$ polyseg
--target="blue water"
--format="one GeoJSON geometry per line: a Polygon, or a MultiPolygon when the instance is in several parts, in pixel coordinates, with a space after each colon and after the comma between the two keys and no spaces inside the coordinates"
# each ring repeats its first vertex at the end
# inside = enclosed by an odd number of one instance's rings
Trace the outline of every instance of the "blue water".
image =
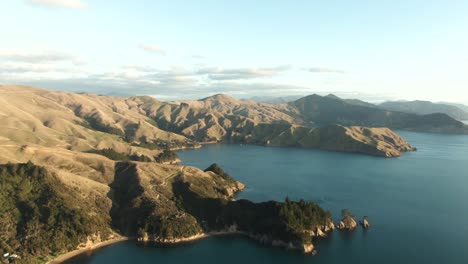
{"type": "Polygon", "coordinates": [[[192,261],[208,263],[292,263],[468,263],[468,136],[457,136],[398,132],[419,150],[397,158],[389,159],[353,154],[348,154],[302,149],[231,145],[206,145],[202,149],[180,151],[179,155],[185,164],[205,168],[215,161],[234,177],[246,184],[248,188],[238,196],[255,201],[282,200],[287,196],[293,199],[301,198],[318,202],[321,206],[331,211],[337,221],[342,208],[348,208],[358,217],[369,216],[373,228],[366,231],[359,229],[351,233],[334,232],[330,237],[314,243],[318,251],[318,256],[304,256],[297,252],[262,246],[243,237],[214,237],[183,246],[164,248],[152,246],[139,246],[132,242],[119,243],[96,251],[87,256],[81,256],[70,263],[187,263],[192,261]]]}

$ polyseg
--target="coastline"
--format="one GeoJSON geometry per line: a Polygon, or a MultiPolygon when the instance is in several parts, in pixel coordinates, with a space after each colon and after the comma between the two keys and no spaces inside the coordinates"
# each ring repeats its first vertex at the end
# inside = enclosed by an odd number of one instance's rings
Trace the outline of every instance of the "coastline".
{"type": "Polygon", "coordinates": [[[216,144],[221,143],[218,141],[208,141],[204,142],[197,142],[197,145],[192,146],[188,147],[189,146],[178,147],[170,148],[171,151],[183,150],[198,149],[202,147],[203,145],[216,144]]]}
{"type": "MultiPolygon", "coordinates": [[[[127,241],[133,239],[129,237],[120,237],[100,242],[88,247],[74,250],[60,255],[47,262],[47,264],[59,264],[85,252],[91,251],[120,242],[127,241]]],[[[248,236],[248,234],[244,232],[236,231],[221,231],[217,232],[202,233],[193,236],[170,241],[156,241],[152,240],[144,241],[137,241],[143,243],[154,243],[175,245],[180,244],[198,241],[212,236],[235,235],[244,235],[248,236]]]]}
{"type": "Polygon", "coordinates": [[[212,231],[214,232],[202,233],[192,236],[184,238],[175,239],[169,240],[165,240],[149,239],[145,241],[146,240],[140,240],[137,242],[146,243],[155,243],[160,244],[175,245],[180,244],[197,241],[214,236],[241,235],[249,236],[249,234],[245,232],[239,231],[212,231]]]}
{"type": "Polygon", "coordinates": [[[221,236],[225,236],[236,235],[243,236],[258,242],[262,244],[266,244],[275,247],[281,247],[286,249],[290,249],[303,250],[303,254],[310,254],[315,255],[314,245],[311,243],[302,245],[301,247],[293,245],[291,242],[287,242],[280,240],[272,240],[264,236],[236,230],[237,231],[216,231],[205,233],[201,233],[190,237],[177,239],[167,240],[157,240],[152,239],[144,240],[136,240],[140,243],[154,243],[164,245],[175,245],[194,242],[205,239],[210,237],[221,236]]]}
{"type": "MultiPolygon", "coordinates": [[[[244,236],[257,241],[261,243],[265,243],[270,244],[274,247],[282,247],[292,249],[302,249],[292,245],[291,243],[287,243],[283,241],[277,240],[272,240],[270,241],[258,235],[251,234],[246,232],[235,230],[237,231],[215,231],[206,233],[202,233],[189,237],[177,239],[167,240],[156,240],[152,239],[144,240],[136,239],[135,242],[138,243],[155,243],[165,245],[174,245],[187,243],[194,242],[205,239],[210,237],[219,236],[239,235],[244,236]]],[[[129,237],[119,237],[94,244],[88,247],[71,251],[58,256],[55,258],[47,262],[47,264],[59,264],[85,252],[91,251],[113,244],[134,239],[129,237]]],[[[310,253],[314,255],[314,248],[312,244],[304,246],[307,246],[311,249],[310,250],[302,252],[306,254],[310,253]]],[[[304,251],[306,248],[304,247],[304,251]]]]}
{"type": "Polygon", "coordinates": [[[130,240],[132,238],[126,237],[119,237],[100,242],[84,248],[74,250],[63,254],[58,256],[47,262],[47,264],[59,264],[74,257],[83,253],[113,244],[121,242],[130,240]]]}

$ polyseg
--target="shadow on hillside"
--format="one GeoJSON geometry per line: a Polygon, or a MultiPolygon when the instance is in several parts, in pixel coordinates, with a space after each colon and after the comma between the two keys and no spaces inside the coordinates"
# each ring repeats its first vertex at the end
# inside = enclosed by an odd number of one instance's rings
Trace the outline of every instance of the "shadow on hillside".
{"type": "Polygon", "coordinates": [[[147,218],[155,206],[146,200],[141,198],[144,190],[140,183],[136,168],[136,164],[132,162],[123,161],[121,162],[116,162],[115,169],[114,181],[109,185],[111,189],[108,193],[108,197],[112,200],[112,205],[110,213],[113,228],[123,235],[135,235],[138,219],[147,218]],[[139,200],[138,206],[135,206],[135,200],[139,200]]]}

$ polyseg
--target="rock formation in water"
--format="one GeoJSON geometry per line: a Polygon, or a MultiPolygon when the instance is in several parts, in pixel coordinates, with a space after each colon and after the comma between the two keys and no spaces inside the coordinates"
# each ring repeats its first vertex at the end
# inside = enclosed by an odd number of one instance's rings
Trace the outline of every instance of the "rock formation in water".
{"type": "Polygon", "coordinates": [[[351,216],[347,216],[341,220],[338,225],[338,228],[341,230],[354,230],[357,226],[356,220],[352,217],[351,216]]]}
{"type": "Polygon", "coordinates": [[[342,230],[346,230],[350,231],[354,230],[357,226],[357,223],[355,218],[353,214],[347,209],[343,209],[342,212],[343,219],[340,221],[337,227],[338,229],[342,230]]]}
{"type": "Polygon", "coordinates": [[[367,229],[371,227],[370,222],[369,224],[368,217],[366,216],[364,216],[362,220],[363,221],[360,221],[361,226],[365,229],[367,229]]]}

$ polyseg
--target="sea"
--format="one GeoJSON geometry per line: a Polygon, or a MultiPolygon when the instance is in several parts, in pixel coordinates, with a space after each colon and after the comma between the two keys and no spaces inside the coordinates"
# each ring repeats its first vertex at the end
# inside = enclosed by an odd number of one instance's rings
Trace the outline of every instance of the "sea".
{"type": "Polygon", "coordinates": [[[372,226],[368,231],[359,228],[352,232],[335,231],[326,238],[313,241],[318,253],[314,256],[303,254],[297,251],[265,246],[242,236],[212,237],[187,244],[174,246],[140,245],[132,241],[118,243],[80,255],[66,262],[95,264],[114,263],[201,263],[209,264],[230,263],[385,263],[468,263],[468,136],[458,135],[443,135],[398,131],[408,142],[417,148],[416,152],[405,153],[400,158],[383,158],[354,154],[305,149],[226,144],[206,145],[197,150],[183,150],[178,153],[184,165],[206,168],[213,163],[217,163],[234,178],[246,184],[247,188],[238,195],[237,199],[247,199],[258,202],[271,200],[302,199],[315,202],[332,213],[335,221],[339,222],[341,209],[349,209],[358,219],[367,215],[372,226]]]}

